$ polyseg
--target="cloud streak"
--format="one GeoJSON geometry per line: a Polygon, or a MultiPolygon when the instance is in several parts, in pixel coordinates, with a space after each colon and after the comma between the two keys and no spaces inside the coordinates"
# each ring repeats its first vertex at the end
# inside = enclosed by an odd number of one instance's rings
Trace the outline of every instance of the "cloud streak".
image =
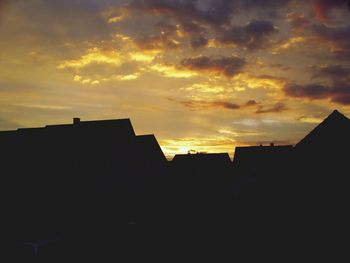
{"type": "Polygon", "coordinates": [[[344,105],[350,105],[350,85],[347,83],[338,83],[332,87],[320,84],[299,85],[293,84],[287,85],[283,88],[286,95],[291,97],[298,98],[306,98],[310,100],[315,100],[328,99],[336,103],[344,105]]]}
{"type": "Polygon", "coordinates": [[[184,68],[190,70],[200,72],[211,72],[222,75],[226,77],[230,78],[242,71],[246,63],[245,60],[234,56],[228,57],[213,58],[205,56],[198,56],[200,57],[189,58],[183,59],[180,64],[180,68],[184,68]]]}
{"type": "Polygon", "coordinates": [[[254,113],[258,114],[275,113],[279,113],[287,110],[287,108],[285,104],[283,103],[277,103],[270,107],[268,107],[260,106],[256,112],[254,113]]]}

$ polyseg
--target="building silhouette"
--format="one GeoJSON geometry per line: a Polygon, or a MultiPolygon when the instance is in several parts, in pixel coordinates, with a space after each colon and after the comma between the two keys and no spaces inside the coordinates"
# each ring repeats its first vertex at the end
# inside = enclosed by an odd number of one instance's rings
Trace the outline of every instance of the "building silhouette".
{"type": "Polygon", "coordinates": [[[280,171],[281,167],[285,166],[290,160],[292,156],[293,146],[291,145],[286,145],[276,146],[272,144],[268,146],[259,145],[261,146],[240,147],[236,147],[233,162],[234,167],[237,173],[247,175],[252,175],[257,176],[280,171]]]}
{"type": "Polygon", "coordinates": [[[265,242],[267,235],[276,241],[273,247],[282,248],[282,244],[295,245],[292,241],[296,237],[301,245],[309,239],[307,246],[317,246],[320,239],[318,231],[322,229],[322,235],[331,238],[332,228],[340,232],[347,226],[349,218],[346,209],[349,199],[348,158],[347,152],[350,146],[350,120],[336,110],[295,145],[280,145],[237,147],[232,163],[227,153],[212,154],[206,153],[176,155],[171,162],[167,161],[154,135],[136,135],[129,119],[94,121],[82,121],[78,118],[73,118],[73,123],[0,132],[0,159],[2,180],[1,189],[6,201],[3,208],[4,220],[2,232],[16,249],[7,249],[23,261],[30,256],[36,258],[45,257],[44,262],[53,262],[52,258],[64,260],[68,254],[83,255],[86,260],[94,253],[99,256],[104,255],[121,260],[121,255],[131,256],[135,251],[149,253],[149,258],[160,251],[168,255],[184,255],[187,247],[196,255],[201,251],[215,251],[229,244],[228,253],[238,252],[246,243],[250,248],[269,247],[265,242]],[[55,240],[38,249],[36,245],[38,241],[55,240]],[[224,243],[224,237],[228,237],[231,243],[224,243]],[[154,237],[156,241],[152,242],[150,236],[154,237]]]}
{"type": "Polygon", "coordinates": [[[2,193],[12,199],[6,208],[6,218],[9,225],[7,232],[21,236],[24,233],[49,234],[73,228],[81,228],[82,232],[92,221],[96,222],[103,218],[114,218],[118,213],[131,214],[139,207],[139,203],[143,196],[149,191],[150,183],[155,181],[165,169],[167,162],[154,136],[136,136],[131,123],[129,119],[97,121],[82,121],[75,117],[73,124],[51,125],[39,128],[29,128],[10,131],[0,132],[0,156],[2,171],[2,193]]]}

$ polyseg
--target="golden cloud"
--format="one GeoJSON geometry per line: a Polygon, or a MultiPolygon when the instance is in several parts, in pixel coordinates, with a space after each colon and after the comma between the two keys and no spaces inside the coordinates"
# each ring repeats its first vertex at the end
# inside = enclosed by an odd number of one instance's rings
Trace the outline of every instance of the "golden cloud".
{"type": "Polygon", "coordinates": [[[292,37],[285,41],[281,43],[276,47],[274,48],[272,52],[275,54],[277,54],[284,50],[286,50],[301,44],[307,42],[308,39],[306,37],[298,36],[296,37],[292,37]]]}
{"type": "Polygon", "coordinates": [[[173,66],[158,64],[153,64],[155,65],[151,65],[149,68],[153,71],[160,73],[162,76],[172,78],[190,78],[198,75],[196,74],[198,73],[189,70],[181,69],[178,68],[173,66]]]}
{"type": "Polygon", "coordinates": [[[122,58],[121,54],[116,51],[112,50],[113,51],[105,51],[97,47],[93,47],[95,48],[88,49],[86,54],[77,59],[63,61],[62,63],[58,65],[58,69],[72,68],[73,69],[80,69],[94,63],[101,64],[107,64],[120,65],[122,62],[122,58]]]}

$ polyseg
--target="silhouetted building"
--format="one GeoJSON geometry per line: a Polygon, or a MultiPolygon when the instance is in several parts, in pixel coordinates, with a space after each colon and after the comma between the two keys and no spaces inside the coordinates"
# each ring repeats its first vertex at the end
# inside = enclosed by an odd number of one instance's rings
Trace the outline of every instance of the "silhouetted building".
{"type": "Polygon", "coordinates": [[[195,154],[179,154],[175,155],[172,161],[175,166],[186,168],[192,170],[196,170],[199,172],[204,172],[209,170],[214,171],[231,164],[231,161],[228,153],[197,153],[195,154]]]}
{"type": "Polygon", "coordinates": [[[304,169],[307,175],[319,176],[322,175],[328,177],[334,174],[338,175],[343,174],[343,175],[347,174],[348,152],[350,148],[350,120],[335,109],[323,122],[318,125],[304,138],[295,146],[295,154],[299,170],[304,169]]]}
{"type": "MultiPolygon", "coordinates": [[[[10,131],[0,132],[0,162],[2,169],[2,191],[13,197],[11,207],[16,209],[12,215],[15,220],[22,220],[30,215],[33,221],[26,223],[28,228],[33,229],[35,225],[42,228],[50,222],[57,225],[64,225],[65,220],[69,220],[78,214],[86,214],[90,209],[97,208],[98,200],[109,196],[111,200],[106,200],[102,203],[107,206],[110,201],[110,209],[124,201],[128,202],[141,197],[147,190],[149,178],[165,171],[166,160],[154,136],[136,136],[131,123],[129,119],[94,121],[82,121],[78,118],[74,118],[73,124],[51,125],[40,128],[29,128],[10,131]],[[119,200],[112,200],[117,196],[119,200]]],[[[16,228],[24,227],[24,221],[17,224],[16,228]]],[[[133,203],[128,203],[131,208],[133,203]]]]}
{"type": "Polygon", "coordinates": [[[332,158],[338,155],[342,151],[348,151],[350,144],[350,120],[342,114],[336,110],[321,123],[316,127],[304,138],[300,142],[295,145],[296,151],[304,153],[313,154],[325,156],[327,158],[332,158]]]}
{"type": "Polygon", "coordinates": [[[139,135],[141,136],[136,136],[136,139],[139,147],[141,159],[146,160],[148,164],[157,165],[164,165],[164,164],[167,160],[159,144],[154,135],[139,135]]]}
{"type": "Polygon", "coordinates": [[[194,154],[181,154],[175,155],[172,161],[172,166],[177,176],[182,176],[186,180],[195,180],[198,178],[212,180],[212,184],[221,177],[227,175],[228,172],[231,165],[231,161],[228,153],[198,153],[194,154]]]}
{"type": "Polygon", "coordinates": [[[275,146],[273,143],[269,146],[260,146],[240,147],[236,147],[233,162],[234,167],[236,172],[240,175],[263,175],[268,174],[277,170],[278,171],[283,166],[287,164],[290,160],[292,156],[293,146],[291,145],[275,146]]]}

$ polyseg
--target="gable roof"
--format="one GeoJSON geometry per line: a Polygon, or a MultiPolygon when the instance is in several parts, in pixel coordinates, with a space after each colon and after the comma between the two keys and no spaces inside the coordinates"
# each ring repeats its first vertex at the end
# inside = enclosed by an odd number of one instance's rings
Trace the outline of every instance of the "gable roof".
{"type": "Polygon", "coordinates": [[[350,120],[345,116],[335,109],[326,119],[317,126],[296,145],[296,149],[301,149],[310,148],[317,149],[321,147],[324,148],[331,147],[338,147],[342,145],[350,145],[350,120]]]}

